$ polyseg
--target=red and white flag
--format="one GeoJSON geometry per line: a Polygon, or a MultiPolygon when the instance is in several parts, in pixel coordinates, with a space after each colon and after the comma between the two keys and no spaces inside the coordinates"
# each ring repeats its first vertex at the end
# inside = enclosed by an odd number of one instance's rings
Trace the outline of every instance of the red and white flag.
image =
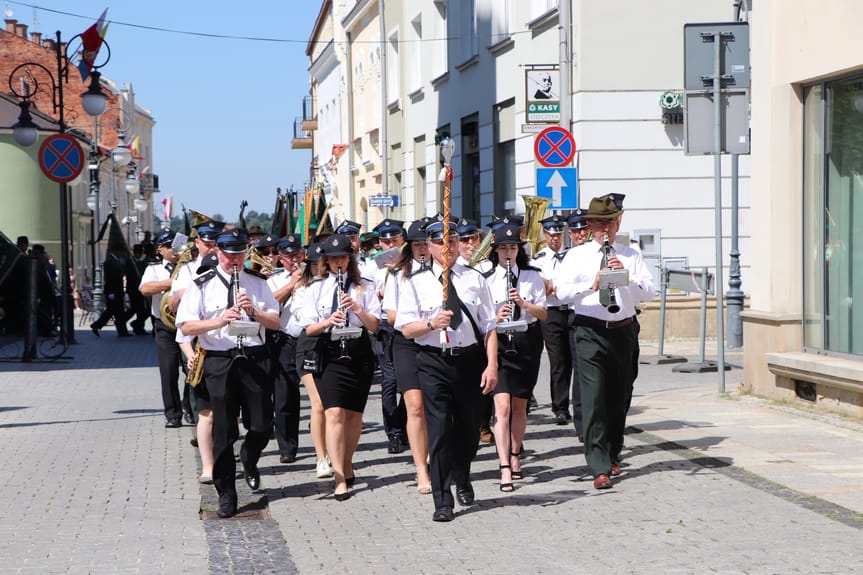
{"type": "Polygon", "coordinates": [[[161,202],[163,209],[162,220],[166,222],[170,222],[173,216],[173,200],[172,196],[166,196],[161,202]]]}

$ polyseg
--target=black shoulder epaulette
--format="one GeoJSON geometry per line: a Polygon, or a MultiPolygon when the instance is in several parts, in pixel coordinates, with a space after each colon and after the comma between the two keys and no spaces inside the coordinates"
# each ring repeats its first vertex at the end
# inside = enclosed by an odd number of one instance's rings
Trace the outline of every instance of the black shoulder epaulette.
{"type": "Polygon", "coordinates": [[[537,259],[541,258],[545,256],[547,252],[544,251],[540,251],[540,252],[534,255],[532,259],[537,259]]]}
{"type": "Polygon", "coordinates": [[[554,254],[554,259],[555,257],[558,261],[562,261],[562,260],[570,248],[565,248],[554,254]]]}
{"type": "Polygon", "coordinates": [[[422,273],[427,272],[431,272],[433,267],[429,266],[423,268],[419,268],[416,270],[411,272],[411,274],[407,277],[410,279],[422,273]]]}
{"type": "Polygon", "coordinates": [[[522,269],[525,270],[535,271],[539,273],[541,273],[542,270],[536,267],[528,265],[522,269]]]}
{"type": "Polygon", "coordinates": [[[243,268],[244,272],[263,279],[265,280],[269,277],[268,276],[258,271],[247,268],[243,268]]]}
{"type": "Polygon", "coordinates": [[[285,268],[277,268],[269,275],[276,275],[284,272],[285,270],[285,268]]]}
{"type": "Polygon", "coordinates": [[[151,266],[164,264],[163,263],[165,262],[161,261],[152,261],[147,265],[151,266]]]}
{"type": "Polygon", "coordinates": [[[215,276],[217,272],[213,269],[211,269],[204,273],[193,280],[195,284],[201,287],[215,276]]]}
{"type": "Polygon", "coordinates": [[[489,278],[494,274],[495,268],[496,267],[492,267],[491,269],[486,272],[479,272],[478,270],[474,270],[481,274],[484,278],[488,279],[489,278]]]}
{"type": "Polygon", "coordinates": [[[314,277],[307,285],[306,283],[306,287],[308,287],[314,284],[315,283],[322,281],[322,278],[318,277],[314,277]]]}

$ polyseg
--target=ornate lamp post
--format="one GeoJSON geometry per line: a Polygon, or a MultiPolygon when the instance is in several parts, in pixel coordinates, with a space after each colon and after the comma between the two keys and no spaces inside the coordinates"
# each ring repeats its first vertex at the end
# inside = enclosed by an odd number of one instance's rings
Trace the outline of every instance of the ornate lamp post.
{"type": "MultiPolygon", "coordinates": [[[[38,140],[38,129],[29,113],[31,100],[40,90],[39,82],[33,72],[37,69],[42,71],[51,81],[51,94],[54,113],[58,115],[59,133],[65,133],[68,127],[65,122],[64,97],[63,88],[64,82],[68,82],[68,55],[64,54],[60,31],[57,31],[54,47],[57,65],[56,74],[41,64],[34,62],[23,63],[15,67],[9,77],[10,92],[21,100],[20,104],[21,110],[18,122],[13,127],[13,137],[20,146],[31,146],[38,140]],[[20,82],[19,88],[14,85],[17,78],[20,82]]],[[[60,215],[61,271],[62,291],[61,305],[63,321],[60,330],[61,336],[67,344],[74,341],[74,322],[69,310],[69,299],[71,291],[68,269],[69,262],[68,193],[66,183],[60,183],[60,215]]],[[[90,86],[81,96],[83,108],[88,115],[96,116],[104,112],[108,97],[101,89],[99,68],[105,65],[110,58],[110,48],[103,42],[107,52],[107,57],[102,65],[92,67],[90,86]]]]}

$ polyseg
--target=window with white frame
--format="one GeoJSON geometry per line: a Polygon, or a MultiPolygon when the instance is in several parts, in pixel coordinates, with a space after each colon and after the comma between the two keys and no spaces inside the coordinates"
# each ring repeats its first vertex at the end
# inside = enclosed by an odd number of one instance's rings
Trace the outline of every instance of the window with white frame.
{"type": "Polygon", "coordinates": [[[434,9],[432,14],[433,28],[431,38],[427,38],[430,47],[429,52],[431,56],[430,68],[432,73],[432,78],[436,78],[444,74],[448,71],[448,59],[447,4],[447,0],[433,0],[434,9]]]}
{"type": "Polygon", "coordinates": [[[409,36],[407,49],[408,53],[408,84],[407,88],[410,93],[416,92],[422,88],[423,73],[423,61],[422,57],[423,41],[422,13],[418,13],[410,22],[409,36]]]}
{"type": "Polygon", "coordinates": [[[558,8],[559,4],[559,0],[532,0],[532,11],[531,13],[532,19],[537,18],[549,12],[554,9],[558,8]]]}
{"type": "Polygon", "coordinates": [[[512,16],[512,0],[496,0],[492,5],[492,37],[489,44],[494,45],[509,38],[512,32],[512,26],[511,22],[512,16]]]}
{"type": "Polygon", "coordinates": [[[387,43],[387,104],[395,104],[400,98],[401,89],[400,82],[400,73],[399,34],[398,27],[390,32],[387,43]]]}

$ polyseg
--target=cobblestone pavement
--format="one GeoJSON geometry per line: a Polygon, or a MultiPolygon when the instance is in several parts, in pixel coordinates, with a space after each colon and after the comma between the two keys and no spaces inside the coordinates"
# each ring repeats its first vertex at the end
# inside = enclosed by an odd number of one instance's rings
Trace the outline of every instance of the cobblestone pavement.
{"type": "MultiPolygon", "coordinates": [[[[459,508],[453,523],[433,523],[431,496],[417,494],[411,454],[387,455],[376,386],[366,411],[364,431],[355,461],[358,481],[350,500],[335,502],[330,480],[315,480],[305,399],[298,461],[280,465],[274,441],[260,462],[263,490],[253,495],[239,479],[241,514],[232,520],[213,520],[214,488],[198,485],[197,451],[189,445],[193,428],[164,429],[153,340],[145,337],[119,339],[107,329],[100,340],[81,330],[68,358],[54,363],[0,363],[0,457],[0,493],[5,507],[0,518],[0,573],[559,573],[863,573],[863,428],[858,424],[717,391],[717,374],[674,374],[669,366],[641,365],[624,453],[623,472],[610,491],[595,491],[572,428],[553,424],[548,406],[547,365],[536,391],[541,407],[530,416],[524,462],[526,477],[511,495],[500,492],[495,448],[483,445],[472,469],[477,504],[459,508]]],[[[686,341],[676,348],[667,342],[665,352],[698,355],[686,341]]],[[[741,371],[727,372],[727,390],[735,390],[741,371]]],[[[727,354],[727,362],[739,364],[739,355],[727,354]]]]}

